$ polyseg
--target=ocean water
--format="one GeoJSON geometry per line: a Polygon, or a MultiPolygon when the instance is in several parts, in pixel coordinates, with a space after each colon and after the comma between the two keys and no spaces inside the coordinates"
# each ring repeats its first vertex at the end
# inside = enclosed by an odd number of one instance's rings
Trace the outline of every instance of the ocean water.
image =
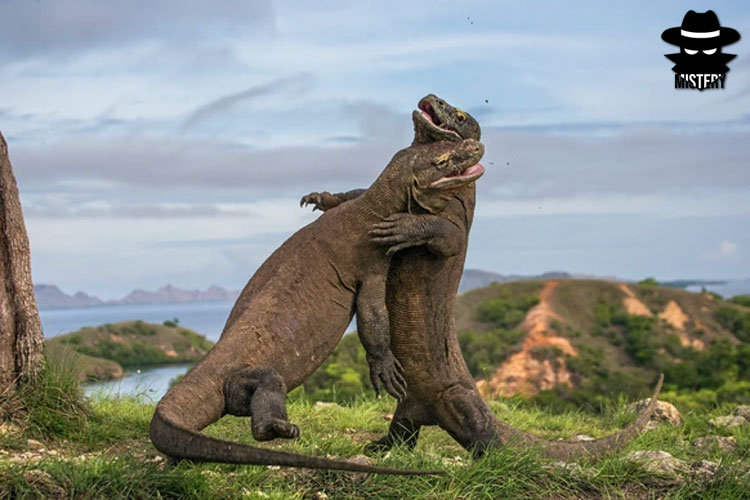
{"type": "MultiPolygon", "coordinates": [[[[233,305],[232,301],[181,303],[173,304],[101,306],[97,307],[45,310],[40,311],[45,337],[52,337],[85,327],[130,320],[141,320],[153,323],[160,323],[169,319],[178,318],[180,325],[193,329],[216,343],[219,337],[233,305]]],[[[87,384],[84,388],[86,395],[100,394],[113,395],[137,395],[156,402],[167,392],[171,380],[187,371],[190,365],[171,365],[162,367],[149,368],[127,371],[124,377],[119,380],[87,384]]]]}
{"type": "MultiPolygon", "coordinates": [[[[218,340],[234,303],[230,301],[181,303],[173,304],[101,306],[97,307],[45,310],[40,311],[44,335],[48,338],[74,331],[86,326],[93,326],[130,320],[140,320],[153,323],[159,323],[178,317],[180,325],[193,329],[214,342],[218,340]]],[[[170,381],[188,370],[189,365],[171,365],[168,366],[127,371],[124,377],[119,380],[87,384],[84,388],[86,394],[137,395],[157,402],[168,390],[170,381]]],[[[352,332],[356,327],[354,320],[347,330],[352,332]]]]}
{"type": "Polygon", "coordinates": [[[108,323],[131,320],[140,320],[153,323],[159,323],[178,317],[180,325],[190,328],[204,335],[209,339],[215,342],[219,337],[233,305],[232,301],[217,301],[215,302],[204,302],[146,305],[124,305],[61,309],[48,309],[40,311],[44,335],[48,338],[73,331],[86,326],[96,326],[108,323]]]}

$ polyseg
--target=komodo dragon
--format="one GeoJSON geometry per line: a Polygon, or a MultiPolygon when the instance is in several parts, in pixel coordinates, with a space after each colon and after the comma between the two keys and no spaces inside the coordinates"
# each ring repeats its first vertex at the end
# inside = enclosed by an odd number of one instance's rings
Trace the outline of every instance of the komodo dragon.
{"type": "Polygon", "coordinates": [[[389,348],[388,321],[385,305],[385,287],[389,258],[367,235],[371,226],[391,214],[404,211],[415,202],[414,194],[428,190],[440,205],[443,189],[454,189],[456,184],[473,182],[477,176],[475,166],[484,152],[482,144],[475,140],[414,145],[398,152],[364,195],[340,208],[331,210],[293,235],[264,262],[245,287],[232,310],[218,343],[159,401],[150,426],[150,437],[156,448],[170,457],[203,461],[272,465],[399,474],[421,474],[435,471],[414,471],[377,467],[259,448],[215,439],[199,432],[225,414],[251,417],[252,434],[256,440],[299,437],[299,429],[288,421],[285,406],[286,392],[306,379],[329,355],[342,336],[356,309],[361,338],[366,348],[376,390],[380,380],[391,395],[402,396],[405,390],[399,367],[389,348]]]}
{"type": "MultiPolygon", "coordinates": [[[[407,397],[398,404],[388,434],[367,446],[369,451],[388,449],[398,442],[412,447],[416,444],[421,425],[438,425],[478,458],[488,447],[511,443],[538,446],[546,456],[564,460],[585,456],[598,457],[621,448],[640,432],[655,408],[663,377],[659,380],[649,405],[631,425],[616,433],[599,439],[572,443],[563,441],[550,442],[512,427],[496,418],[479,394],[461,353],[454,325],[454,303],[462,273],[475,203],[475,185],[469,184],[458,190],[438,218],[417,206],[412,214],[396,214],[373,227],[373,240],[389,247],[387,253],[394,253],[387,282],[387,307],[390,319],[391,349],[402,364],[408,388],[407,397]]],[[[480,126],[470,115],[453,107],[433,94],[422,99],[414,113],[416,128],[414,144],[427,143],[434,140],[480,139],[480,126]]],[[[320,210],[327,210],[367,192],[361,189],[342,193],[310,193],[302,199],[320,210]]]]}

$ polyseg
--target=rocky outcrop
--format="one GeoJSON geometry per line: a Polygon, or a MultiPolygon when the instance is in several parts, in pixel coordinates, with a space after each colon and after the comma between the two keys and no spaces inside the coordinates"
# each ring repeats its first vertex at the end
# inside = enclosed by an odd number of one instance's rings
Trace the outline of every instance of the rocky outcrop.
{"type": "MultiPolygon", "coordinates": [[[[675,406],[668,402],[664,401],[658,401],[656,408],[651,418],[651,422],[658,424],[666,422],[674,426],[678,425],[682,423],[682,419],[681,415],[675,406]]],[[[627,409],[635,413],[639,413],[647,407],[650,401],[650,397],[628,405],[627,404],[627,409]]]]}

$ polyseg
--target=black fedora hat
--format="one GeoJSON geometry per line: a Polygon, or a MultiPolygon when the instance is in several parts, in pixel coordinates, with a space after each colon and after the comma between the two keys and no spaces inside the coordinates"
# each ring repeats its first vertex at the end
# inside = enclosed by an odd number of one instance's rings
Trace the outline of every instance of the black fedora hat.
{"type": "Polygon", "coordinates": [[[717,15],[711,10],[701,14],[691,10],[685,14],[681,26],[667,29],[662,34],[662,39],[668,43],[690,49],[708,49],[721,47],[735,42],[740,39],[740,34],[736,30],[726,27],[721,27],[717,15]]]}

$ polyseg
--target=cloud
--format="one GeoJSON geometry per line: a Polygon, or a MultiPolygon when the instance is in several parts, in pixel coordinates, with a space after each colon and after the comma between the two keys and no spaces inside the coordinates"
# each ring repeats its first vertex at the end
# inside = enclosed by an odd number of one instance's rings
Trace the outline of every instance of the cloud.
{"type": "MultiPolygon", "coordinates": [[[[76,182],[108,183],[119,190],[153,190],[160,198],[154,201],[188,203],[196,190],[206,194],[208,202],[219,202],[227,191],[254,190],[265,196],[293,195],[313,190],[367,187],[381,171],[396,151],[408,145],[411,134],[409,119],[372,104],[350,103],[345,108],[348,115],[360,124],[362,141],[326,141],[318,146],[294,146],[262,148],[197,138],[162,139],[125,137],[88,143],[70,140],[47,146],[20,145],[11,151],[21,185],[26,189],[47,191],[76,182]]],[[[747,193],[750,188],[746,160],[750,154],[750,132],[742,128],[720,134],[677,132],[665,127],[636,126],[595,137],[583,132],[562,134],[529,130],[488,129],[484,133],[486,174],[478,183],[484,198],[507,201],[566,200],[596,197],[604,206],[608,196],[668,196],[674,199],[704,195],[717,191],[747,193]]]]}
{"type": "Polygon", "coordinates": [[[184,42],[194,39],[199,33],[225,36],[232,34],[272,29],[274,21],[274,11],[270,0],[226,0],[219,9],[214,4],[193,0],[177,0],[114,2],[94,0],[40,0],[35,2],[24,0],[9,0],[2,3],[3,28],[0,32],[0,60],[45,56],[73,51],[89,50],[109,46],[120,46],[139,41],[165,39],[184,42]]]}
{"type": "Polygon", "coordinates": [[[701,256],[704,260],[718,262],[736,262],[741,260],[741,254],[739,246],[736,243],[726,240],[719,242],[719,246],[710,251],[703,253],[701,256]]]}
{"type": "Polygon", "coordinates": [[[188,129],[203,121],[211,118],[226,111],[243,102],[248,100],[273,94],[292,90],[296,93],[303,91],[309,84],[312,78],[311,74],[298,74],[291,76],[277,79],[265,84],[253,86],[242,91],[225,95],[197,108],[186,117],[182,125],[183,130],[188,129]]]}

